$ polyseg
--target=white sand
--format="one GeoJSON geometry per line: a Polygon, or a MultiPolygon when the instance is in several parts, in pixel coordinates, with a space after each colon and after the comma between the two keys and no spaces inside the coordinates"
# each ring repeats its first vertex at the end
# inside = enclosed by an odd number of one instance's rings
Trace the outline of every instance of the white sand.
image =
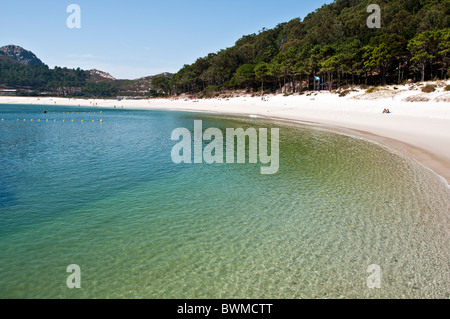
{"type": "Polygon", "coordinates": [[[229,99],[209,99],[194,101],[182,98],[176,100],[163,99],[141,100],[83,100],[52,98],[0,97],[0,104],[20,104],[86,106],[113,107],[128,109],[151,109],[193,111],[197,112],[260,116],[323,124],[330,128],[369,138],[411,157],[436,172],[450,182],[450,103],[441,100],[450,101],[450,92],[444,92],[443,82],[437,92],[426,94],[416,89],[411,91],[409,86],[399,86],[397,91],[392,89],[368,95],[363,91],[353,92],[345,97],[340,97],[336,94],[325,92],[310,96],[266,96],[269,101],[262,101],[260,97],[243,96],[229,99]],[[406,102],[405,99],[427,98],[429,102],[406,102]],[[391,114],[381,114],[384,108],[390,108],[391,114]]]}

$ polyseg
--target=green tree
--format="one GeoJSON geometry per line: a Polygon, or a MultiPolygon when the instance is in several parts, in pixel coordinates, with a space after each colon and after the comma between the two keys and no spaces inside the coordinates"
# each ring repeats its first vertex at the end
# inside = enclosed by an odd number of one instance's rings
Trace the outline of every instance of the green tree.
{"type": "Polygon", "coordinates": [[[425,81],[426,75],[426,65],[429,61],[432,69],[432,61],[436,58],[436,54],[438,50],[439,43],[437,43],[438,37],[437,38],[438,33],[431,31],[426,31],[417,35],[409,41],[408,45],[408,49],[411,54],[411,61],[420,68],[421,72],[421,81],[425,81]]]}
{"type": "Polygon", "coordinates": [[[234,77],[239,85],[248,88],[255,82],[255,69],[256,65],[254,64],[245,64],[240,67],[237,70],[234,77]]]}
{"type": "Polygon", "coordinates": [[[163,75],[158,75],[160,76],[156,76],[151,79],[151,88],[156,89],[156,91],[162,92],[163,95],[166,96],[170,94],[171,88],[171,82],[169,78],[163,75]]]}
{"type": "Polygon", "coordinates": [[[254,71],[256,80],[257,80],[261,81],[261,95],[265,94],[264,93],[264,84],[265,80],[269,78],[270,74],[269,64],[265,62],[260,62],[254,69],[254,71]]]}
{"type": "Polygon", "coordinates": [[[393,34],[382,34],[384,35],[377,36],[371,39],[370,44],[365,47],[363,56],[364,60],[364,64],[367,68],[380,70],[381,78],[381,84],[384,85],[386,84],[387,71],[390,66],[399,56],[403,54],[403,49],[405,41],[403,37],[393,34]]]}

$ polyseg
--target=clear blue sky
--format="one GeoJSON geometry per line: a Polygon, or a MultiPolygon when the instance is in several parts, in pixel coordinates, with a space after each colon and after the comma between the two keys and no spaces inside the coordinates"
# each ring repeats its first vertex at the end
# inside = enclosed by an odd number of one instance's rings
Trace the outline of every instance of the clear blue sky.
{"type": "Polygon", "coordinates": [[[19,45],[33,52],[45,63],[50,66],[80,67],[84,69],[96,68],[110,73],[117,78],[127,78],[132,79],[164,72],[176,72],[185,64],[191,64],[198,58],[231,46],[243,35],[256,33],[264,27],[271,28],[282,22],[287,22],[294,18],[303,18],[310,12],[334,0],[286,0],[282,1],[266,0],[166,0],[162,1],[144,0],[33,0],[5,1],[1,3],[0,20],[0,46],[11,44],[19,45]],[[70,29],[65,25],[69,14],[65,9],[72,3],[81,6],[81,29],[70,29]]]}

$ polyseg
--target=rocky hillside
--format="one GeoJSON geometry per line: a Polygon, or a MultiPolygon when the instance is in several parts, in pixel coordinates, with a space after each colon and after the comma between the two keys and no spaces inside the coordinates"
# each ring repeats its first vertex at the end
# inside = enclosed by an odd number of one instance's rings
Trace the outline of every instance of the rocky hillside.
{"type": "Polygon", "coordinates": [[[109,82],[117,80],[113,77],[113,76],[106,72],[95,69],[94,69],[86,71],[89,73],[89,79],[87,80],[94,82],[109,82]]]}
{"type": "Polygon", "coordinates": [[[134,80],[117,80],[113,81],[112,85],[117,88],[122,95],[131,96],[147,96],[152,89],[158,89],[153,87],[152,82],[153,78],[162,76],[170,79],[174,75],[171,73],[165,72],[157,75],[139,78],[134,80]]]}
{"type": "MultiPolygon", "coordinates": [[[[152,84],[152,80],[155,76],[144,77],[136,80],[118,80],[108,73],[97,69],[94,69],[86,71],[79,68],[75,69],[71,69],[58,67],[51,69],[32,53],[19,46],[13,45],[9,45],[0,48],[0,87],[21,90],[21,94],[37,95],[43,92],[48,95],[63,96],[119,96],[148,97],[153,88],[152,84]]],[[[160,76],[171,78],[173,74],[167,73],[162,73],[156,76],[160,76]]]]}
{"type": "Polygon", "coordinates": [[[0,47],[0,55],[8,57],[24,65],[35,66],[41,66],[45,64],[34,54],[30,51],[28,51],[23,48],[19,46],[13,45],[8,45],[6,46],[0,47]]]}

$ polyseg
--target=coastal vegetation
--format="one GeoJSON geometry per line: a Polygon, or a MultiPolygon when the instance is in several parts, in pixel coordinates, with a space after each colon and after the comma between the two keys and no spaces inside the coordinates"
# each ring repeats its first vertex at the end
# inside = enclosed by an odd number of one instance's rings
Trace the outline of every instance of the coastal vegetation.
{"type": "Polygon", "coordinates": [[[422,92],[427,93],[431,93],[435,92],[436,88],[436,86],[434,85],[427,85],[422,88],[422,92]]]}
{"type": "Polygon", "coordinates": [[[117,88],[114,88],[111,84],[103,82],[89,82],[89,72],[79,69],[70,69],[58,67],[51,69],[46,65],[37,66],[35,65],[25,65],[20,63],[16,63],[8,61],[0,61],[0,83],[7,87],[18,88],[20,95],[33,95],[45,93],[61,96],[114,96],[117,92],[117,88]]]}
{"type": "Polygon", "coordinates": [[[254,92],[268,90],[281,93],[299,93],[305,90],[325,89],[329,90],[336,89],[344,85],[374,85],[399,84],[408,80],[421,81],[440,79],[447,79],[449,75],[450,47],[450,0],[394,0],[390,1],[356,0],[337,0],[333,3],[322,7],[302,19],[296,19],[278,25],[272,29],[263,29],[257,34],[247,35],[238,40],[234,46],[198,59],[195,63],[183,67],[171,80],[170,94],[191,93],[209,95],[214,91],[234,89],[246,89],[254,92]],[[378,3],[382,9],[381,15],[382,25],[381,29],[371,29],[367,27],[367,7],[374,2],[378,3]]]}
{"type": "MultiPolygon", "coordinates": [[[[160,97],[184,94],[191,94],[200,97],[213,97],[239,90],[245,90],[254,94],[273,93],[283,93],[287,95],[315,90],[337,90],[345,86],[356,85],[363,87],[433,80],[445,80],[449,77],[450,49],[450,0],[337,0],[307,15],[303,20],[298,18],[269,29],[264,28],[257,33],[243,36],[233,46],[197,59],[193,64],[185,65],[174,75],[167,73],[135,80],[118,80],[80,69],[50,68],[38,60],[31,52],[18,50],[12,46],[0,53],[0,88],[10,88],[19,89],[19,94],[26,95],[48,94],[62,96],[95,96],[106,97],[125,96],[160,97]],[[381,29],[369,28],[367,24],[367,7],[375,1],[381,8],[381,29]]],[[[349,93],[340,90],[341,97],[349,93]]]]}

